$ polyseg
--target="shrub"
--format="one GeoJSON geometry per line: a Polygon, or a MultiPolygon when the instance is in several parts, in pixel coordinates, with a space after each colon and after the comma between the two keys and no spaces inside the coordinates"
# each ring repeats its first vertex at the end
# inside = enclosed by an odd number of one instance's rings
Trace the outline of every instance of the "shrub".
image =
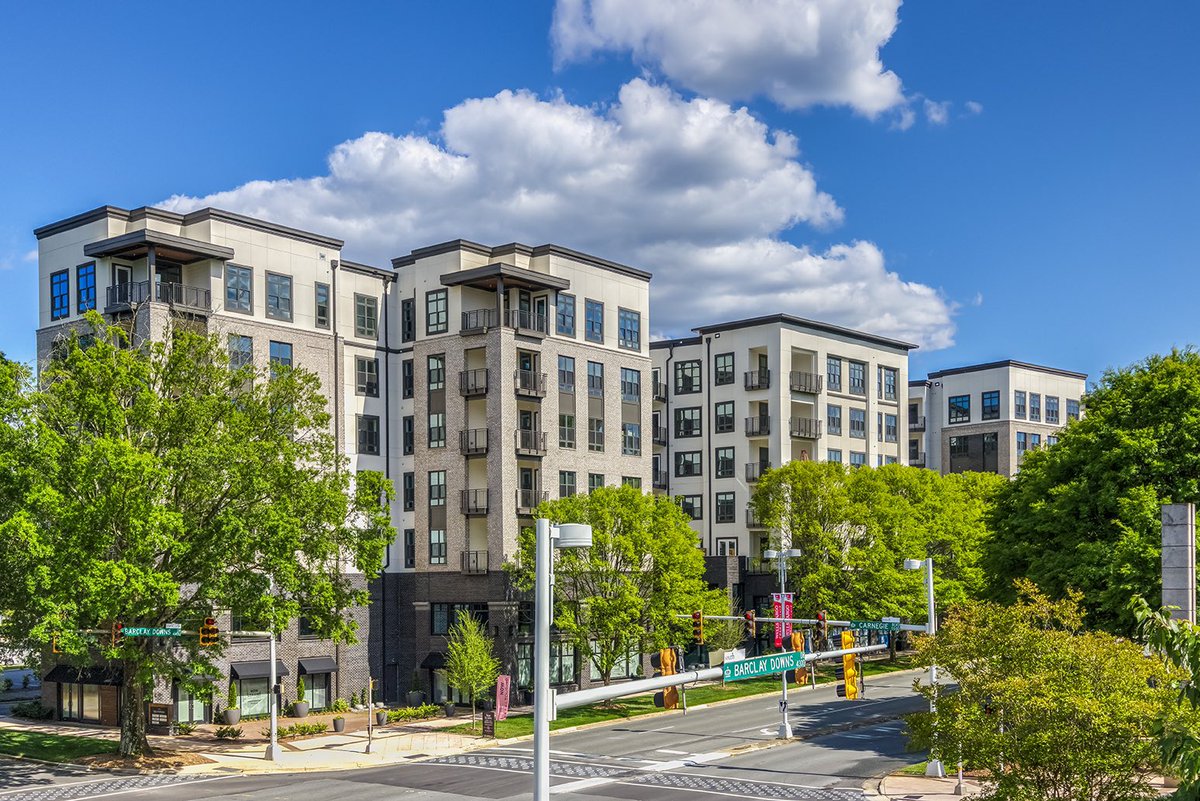
{"type": "Polygon", "coordinates": [[[424,704],[420,706],[401,708],[389,710],[387,715],[387,719],[389,723],[400,721],[411,721],[428,719],[440,715],[442,710],[440,706],[433,704],[424,704]]]}
{"type": "Polygon", "coordinates": [[[196,729],[196,725],[191,723],[178,722],[175,725],[176,734],[183,736],[190,735],[194,733],[196,729]]]}
{"type": "Polygon", "coordinates": [[[31,700],[15,704],[12,708],[12,715],[18,717],[38,720],[51,718],[54,714],[54,710],[43,706],[39,700],[31,700]]]}
{"type": "MultiPolygon", "coordinates": [[[[277,735],[279,739],[289,739],[297,737],[314,735],[323,733],[328,729],[328,725],[324,723],[299,723],[291,725],[279,727],[277,731],[277,735]]],[[[262,730],[262,735],[269,738],[270,732],[269,727],[262,730]]]]}
{"type": "Polygon", "coordinates": [[[0,692],[8,693],[13,688],[13,683],[12,679],[5,677],[0,684],[0,692]]]}
{"type": "Polygon", "coordinates": [[[359,702],[360,706],[367,706],[367,689],[364,687],[361,691],[359,698],[359,702]]]}
{"type": "Polygon", "coordinates": [[[227,708],[236,710],[238,707],[238,693],[236,681],[230,681],[227,696],[227,708]]]}
{"type": "Polygon", "coordinates": [[[297,701],[302,702],[306,701],[306,686],[302,675],[297,681],[297,701]]]}
{"type": "Polygon", "coordinates": [[[350,710],[350,704],[344,697],[335,699],[330,708],[331,711],[339,713],[343,713],[350,710]]]}
{"type": "Polygon", "coordinates": [[[221,726],[216,731],[216,735],[218,739],[227,739],[231,740],[241,738],[243,732],[241,727],[233,726],[221,726]]]}

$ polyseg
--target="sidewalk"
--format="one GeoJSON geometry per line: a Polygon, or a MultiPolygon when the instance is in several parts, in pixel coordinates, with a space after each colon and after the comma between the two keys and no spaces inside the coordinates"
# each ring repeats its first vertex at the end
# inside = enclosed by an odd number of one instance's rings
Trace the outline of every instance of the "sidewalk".
{"type": "MultiPolygon", "coordinates": [[[[871,780],[865,788],[867,796],[879,799],[893,799],[907,801],[952,801],[979,795],[983,788],[978,780],[968,777],[964,777],[963,795],[956,795],[957,777],[952,774],[942,779],[920,776],[912,776],[895,773],[878,780],[871,780]]],[[[1162,778],[1155,778],[1151,782],[1163,797],[1174,793],[1175,787],[1167,784],[1162,778]]]]}

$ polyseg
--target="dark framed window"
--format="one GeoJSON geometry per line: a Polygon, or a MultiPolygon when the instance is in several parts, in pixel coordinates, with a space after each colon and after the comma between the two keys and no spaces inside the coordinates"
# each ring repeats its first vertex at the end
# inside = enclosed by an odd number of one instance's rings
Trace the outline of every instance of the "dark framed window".
{"type": "Polygon", "coordinates": [[[431,529],[429,533],[429,563],[432,565],[445,565],[447,561],[446,531],[441,529],[431,529]]]}
{"type": "Polygon", "coordinates": [[[882,412],[877,412],[877,440],[881,442],[883,441],[884,429],[884,416],[882,412]]]}
{"type": "Polygon", "coordinates": [[[859,467],[866,466],[867,462],[867,454],[864,452],[851,451],[849,455],[849,463],[851,467],[859,467]]]}
{"type": "Polygon", "coordinates": [[[862,409],[851,408],[849,411],[849,436],[853,438],[866,439],[866,412],[862,409]]]}
{"type": "Polygon", "coordinates": [[[840,435],[842,432],[842,406],[831,404],[827,406],[827,433],[830,435],[840,435]]]}
{"type": "Polygon", "coordinates": [[[379,371],[379,359],[356,356],[356,394],[373,397],[378,397],[379,393],[378,375],[379,371]]]}
{"type": "Polygon", "coordinates": [[[87,311],[96,309],[96,281],[95,262],[76,266],[77,288],[77,311],[81,314],[87,311]]]}
{"type": "Polygon", "coordinates": [[[1029,438],[1029,443],[1030,449],[1037,449],[1041,447],[1041,435],[1037,433],[1030,433],[1029,438]]]}
{"type": "Polygon", "coordinates": [[[576,473],[573,471],[559,471],[559,498],[565,498],[575,495],[577,491],[576,482],[576,473]]]}
{"type": "Polygon", "coordinates": [[[970,395],[955,395],[948,398],[948,423],[952,424],[957,423],[968,423],[971,417],[970,404],[970,395]]]}
{"type": "Polygon", "coordinates": [[[329,329],[330,325],[330,289],[328,284],[322,283],[315,283],[315,325],[319,328],[329,329]]]}
{"type": "Polygon", "coordinates": [[[428,415],[428,445],[429,449],[442,448],[446,447],[446,433],[445,412],[433,412],[428,415]]]}
{"type": "Polygon", "coordinates": [[[358,450],[359,454],[376,455],[380,454],[380,420],[378,416],[372,415],[357,415],[358,450]]]}
{"type": "Polygon", "coordinates": [[[378,335],[378,301],[375,297],[356,293],[354,297],[355,301],[355,334],[360,337],[372,339],[376,339],[378,335]]]}
{"type": "Polygon", "coordinates": [[[69,286],[69,274],[67,270],[61,270],[50,275],[50,316],[52,321],[68,317],[70,313],[69,286]]]}
{"type": "Polygon", "coordinates": [[[402,418],[402,453],[405,455],[412,455],[414,451],[414,418],[411,414],[402,418]]]}
{"type": "Polygon", "coordinates": [[[725,401],[714,404],[714,424],[716,433],[726,433],[734,431],[735,427],[734,408],[734,402],[730,401],[725,401]]]}
{"type": "Polygon", "coordinates": [[[949,439],[949,452],[952,457],[960,457],[969,455],[969,436],[951,436],[949,439]]]}
{"type": "Polygon", "coordinates": [[[415,472],[404,472],[402,480],[402,498],[404,511],[413,511],[415,507],[415,472]]]}
{"type": "Polygon", "coordinates": [[[601,418],[589,418],[588,425],[588,450],[594,452],[604,452],[604,420],[601,418]]]}
{"type": "Polygon", "coordinates": [[[682,477],[698,476],[702,475],[702,453],[699,451],[677,451],[675,455],[675,476],[682,477]]]}
{"type": "Polygon", "coordinates": [[[701,437],[701,407],[687,407],[675,410],[675,438],[701,437]]]}
{"type": "Polygon", "coordinates": [[[833,391],[841,391],[842,387],[842,359],[831,356],[827,358],[827,380],[828,390],[833,391]]]}
{"type": "Polygon", "coordinates": [[[585,340],[601,343],[603,342],[603,303],[589,299],[585,299],[585,340]]]}
{"type": "Polygon", "coordinates": [[[291,343],[276,341],[270,341],[269,346],[269,360],[273,368],[278,367],[291,368],[293,365],[293,347],[291,343]]]}
{"type": "Polygon", "coordinates": [[[601,363],[588,361],[587,365],[588,375],[588,395],[594,397],[603,397],[604,393],[604,365],[601,363]]]}
{"type": "Polygon", "coordinates": [[[898,442],[898,419],[896,414],[884,414],[884,440],[887,442],[898,442]]]}
{"type": "Polygon", "coordinates": [[[568,394],[574,394],[575,390],[575,359],[572,357],[559,355],[558,360],[558,373],[559,391],[568,394]]]}
{"type": "Polygon", "coordinates": [[[266,310],[267,317],[284,321],[292,321],[293,314],[292,277],[285,275],[268,272],[266,276],[267,305],[266,310]]]}
{"type": "Polygon", "coordinates": [[[983,392],[981,396],[981,420],[995,420],[1000,418],[1000,391],[993,391],[983,392]]]}
{"type": "Polygon", "coordinates": [[[897,400],[897,388],[898,372],[895,368],[881,367],[882,381],[882,395],[885,400],[897,400]]]}
{"type": "Polygon", "coordinates": [[[446,471],[429,471],[428,476],[429,507],[444,506],[446,497],[446,471]]]}
{"type": "Polygon", "coordinates": [[[1018,432],[1016,434],[1016,450],[1018,458],[1020,458],[1024,456],[1027,450],[1027,436],[1025,432],[1018,432]]]}
{"type": "Polygon", "coordinates": [[[1026,419],[1027,414],[1026,395],[1026,391],[1014,391],[1014,416],[1018,419],[1026,419]]]}
{"type": "Polygon", "coordinates": [[[735,449],[732,447],[724,447],[715,449],[715,454],[714,477],[719,478],[729,478],[735,476],[735,449]]]}
{"type": "Polygon", "coordinates": [[[716,493],[714,506],[715,522],[720,523],[730,523],[735,522],[735,493],[731,492],[716,493]]]}
{"type": "Polygon", "coordinates": [[[680,506],[684,513],[688,515],[691,520],[702,520],[702,496],[698,495],[681,495],[679,499],[680,506]]]}
{"type": "Polygon", "coordinates": [[[550,684],[568,684],[574,681],[576,673],[576,652],[574,643],[562,641],[555,641],[550,643],[550,684]]]}
{"type": "Polygon", "coordinates": [[[448,292],[445,288],[426,292],[426,331],[427,335],[446,333],[448,329],[448,292]]]}
{"type": "Polygon", "coordinates": [[[1060,421],[1060,415],[1059,398],[1056,396],[1045,396],[1045,422],[1049,424],[1058,424],[1060,421]]]}
{"type": "Polygon", "coordinates": [[[1029,393],[1029,421],[1041,421],[1041,397],[1039,393],[1029,393]]]}
{"type": "Polygon", "coordinates": [[[401,342],[409,342],[415,340],[416,324],[415,299],[411,298],[401,299],[401,342]]]}
{"type": "Polygon", "coordinates": [[[231,333],[229,337],[229,351],[230,367],[234,370],[253,365],[253,341],[251,337],[231,333]]]}
{"type": "Polygon", "coordinates": [[[640,350],[640,312],[618,307],[618,346],[625,349],[640,350]]]}
{"type": "Polygon", "coordinates": [[[715,385],[726,385],[733,384],[735,380],[735,374],[734,353],[717,354],[714,358],[714,374],[713,381],[715,385]]]}
{"type": "Polygon", "coordinates": [[[688,360],[679,362],[675,366],[675,395],[697,393],[701,392],[701,360],[688,360]]]}
{"type": "Polygon", "coordinates": [[[849,389],[850,393],[860,395],[866,395],[867,390],[865,377],[866,373],[866,366],[864,363],[855,361],[848,361],[849,389]]]}
{"type": "Polygon", "coordinates": [[[827,449],[827,461],[830,462],[840,464],[842,463],[842,449],[827,449]]]}
{"type": "Polygon", "coordinates": [[[445,358],[444,354],[434,354],[427,357],[427,390],[431,392],[444,389],[445,383],[445,358]]]}
{"type": "Polygon", "coordinates": [[[404,568],[415,568],[415,529],[404,529],[404,568]]]}
{"type": "Polygon", "coordinates": [[[605,483],[605,479],[604,474],[588,473],[588,488],[590,492],[603,487],[605,483]]]}
{"type": "Polygon", "coordinates": [[[620,384],[622,401],[628,403],[640,403],[640,371],[627,368],[620,368],[620,384]]]}
{"type": "Polygon", "coordinates": [[[406,359],[402,361],[402,398],[412,398],[414,395],[414,364],[412,359],[406,359]]]}
{"type": "Polygon", "coordinates": [[[1079,400],[1073,399],[1066,399],[1066,413],[1068,420],[1078,420],[1080,415],[1080,404],[1079,400]]]}
{"type": "Polygon", "coordinates": [[[559,414],[559,447],[573,449],[576,447],[576,428],[575,415],[571,414],[559,414]]]}
{"type": "Polygon", "coordinates": [[[622,423],[622,455],[640,456],[641,452],[641,429],[640,424],[634,423],[622,423]]]}
{"type": "Polygon", "coordinates": [[[575,337],[575,296],[561,292],[557,294],[556,311],[556,334],[575,337]]]}
{"type": "Polygon", "coordinates": [[[252,313],[252,272],[250,268],[227,263],[224,270],[225,292],[225,306],[226,310],[248,313],[252,313]]]}

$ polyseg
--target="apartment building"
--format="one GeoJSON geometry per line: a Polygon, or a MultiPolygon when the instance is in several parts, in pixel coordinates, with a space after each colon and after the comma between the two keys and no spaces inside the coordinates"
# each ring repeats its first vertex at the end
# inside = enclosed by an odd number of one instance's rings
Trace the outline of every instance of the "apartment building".
{"type": "Polygon", "coordinates": [[[744,584],[747,575],[773,575],[773,568],[760,562],[771,535],[747,507],[757,480],[768,469],[796,460],[834,461],[853,466],[904,463],[907,410],[902,393],[908,379],[908,353],[916,345],[783,314],[696,327],[694,337],[652,342],[654,405],[651,423],[653,443],[653,487],[681,499],[708,558],[710,582],[749,596],[761,594],[744,584]]]}
{"type": "Polygon", "coordinates": [[[1010,360],[1006,360],[931,372],[925,380],[914,380],[909,383],[909,410],[908,461],[944,473],[971,471],[993,472],[1006,476],[1014,476],[1026,451],[1055,443],[1063,426],[1081,415],[1081,403],[1086,387],[1086,374],[1010,360]]]}

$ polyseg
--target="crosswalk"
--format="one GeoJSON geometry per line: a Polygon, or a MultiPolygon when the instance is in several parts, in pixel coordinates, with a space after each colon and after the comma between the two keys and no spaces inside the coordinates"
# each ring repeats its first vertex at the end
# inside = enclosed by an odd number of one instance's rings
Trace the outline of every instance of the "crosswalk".
{"type": "Polygon", "coordinates": [[[227,778],[223,776],[198,778],[165,774],[143,774],[127,776],[115,776],[109,775],[99,778],[71,780],[60,783],[35,785],[0,791],[0,801],[80,801],[128,793],[133,793],[179,785],[205,783],[227,778]]]}

